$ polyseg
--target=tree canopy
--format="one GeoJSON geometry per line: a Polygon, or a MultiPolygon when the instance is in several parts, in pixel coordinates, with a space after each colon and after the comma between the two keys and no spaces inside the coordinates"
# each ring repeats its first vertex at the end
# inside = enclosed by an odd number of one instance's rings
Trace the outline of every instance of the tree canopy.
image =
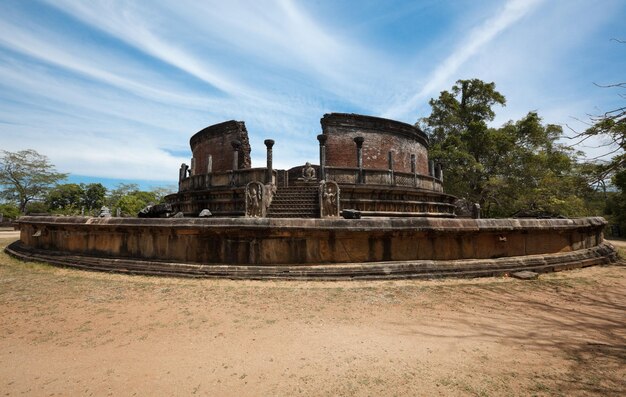
{"type": "Polygon", "coordinates": [[[104,205],[106,192],[106,188],[101,183],[81,184],[60,184],[50,190],[46,197],[45,202],[51,211],[69,215],[82,213],[84,211],[88,214],[104,205]]]}
{"type": "Polygon", "coordinates": [[[16,152],[2,151],[2,156],[0,159],[0,185],[2,185],[2,190],[0,193],[0,198],[10,201],[16,202],[21,213],[25,212],[27,204],[35,199],[43,199],[45,194],[57,183],[67,177],[67,174],[60,173],[56,172],[55,167],[51,164],[46,156],[40,154],[34,150],[29,149],[16,152]]]}
{"type": "Polygon", "coordinates": [[[442,164],[446,171],[446,191],[471,203],[479,203],[486,216],[498,217],[520,215],[584,215],[586,210],[583,198],[590,188],[577,171],[576,151],[558,142],[563,134],[562,127],[555,125],[544,125],[537,112],[530,112],[521,120],[509,122],[499,128],[489,127],[488,123],[495,118],[495,105],[504,106],[506,102],[505,97],[495,89],[495,84],[475,79],[457,81],[450,91],[443,91],[437,99],[431,99],[432,114],[420,121],[422,127],[429,136],[431,141],[430,158],[442,164]]]}

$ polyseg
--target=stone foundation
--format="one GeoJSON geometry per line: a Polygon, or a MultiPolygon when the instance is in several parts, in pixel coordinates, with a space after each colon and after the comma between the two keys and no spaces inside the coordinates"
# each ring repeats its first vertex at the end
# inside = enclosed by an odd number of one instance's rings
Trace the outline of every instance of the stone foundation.
{"type": "Polygon", "coordinates": [[[501,274],[524,269],[542,271],[609,263],[616,260],[615,250],[603,241],[602,230],[606,222],[601,218],[559,219],[482,219],[388,218],[351,220],[339,219],[205,218],[158,219],[62,217],[23,217],[19,219],[21,241],[11,246],[7,251],[21,258],[31,258],[58,264],[103,270],[153,274],[187,275],[201,277],[297,277],[332,278],[352,277],[377,278],[387,274],[399,277],[473,276],[501,274]]]}

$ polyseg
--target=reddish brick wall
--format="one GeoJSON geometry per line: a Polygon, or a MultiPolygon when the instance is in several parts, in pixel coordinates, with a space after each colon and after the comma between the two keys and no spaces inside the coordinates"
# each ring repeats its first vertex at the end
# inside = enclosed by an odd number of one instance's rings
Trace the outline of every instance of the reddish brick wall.
{"type": "Polygon", "coordinates": [[[223,123],[212,125],[196,133],[190,140],[190,144],[193,156],[194,174],[207,174],[208,156],[212,155],[212,172],[218,172],[232,170],[233,156],[233,148],[231,144],[232,140],[237,140],[241,142],[241,146],[238,157],[238,169],[247,169],[251,167],[250,152],[250,146],[247,131],[244,122],[240,122],[232,120],[223,123]]]}
{"type": "Polygon", "coordinates": [[[326,147],[326,165],[338,167],[357,167],[357,148],[353,138],[360,136],[364,138],[363,149],[363,169],[389,169],[388,152],[393,151],[394,172],[411,172],[411,154],[416,155],[416,170],[418,174],[428,175],[428,141],[426,135],[416,127],[401,122],[368,116],[334,113],[325,115],[321,120],[323,134],[327,136],[326,147]]]}

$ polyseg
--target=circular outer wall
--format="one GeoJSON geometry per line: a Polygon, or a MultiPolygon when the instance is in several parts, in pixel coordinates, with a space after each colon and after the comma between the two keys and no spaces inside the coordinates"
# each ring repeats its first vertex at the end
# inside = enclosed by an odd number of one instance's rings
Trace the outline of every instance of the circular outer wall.
{"type": "Polygon", "coordinates": [[[547,271],[610,263],[617,260],[615,249],[603,241],[602,230],[606,222],[601,218],[535,220],[531,219],[436,219],[430,218],[345,220],[248,218],[182,219],[91,218],[77,217],[24,217],[19,220],[21,240],[7,248],[8,253],[24,259],[34,259],[61,265],[107,271],[201,277],[260,278],[399,278],[494,275],[523,270],[547,271]]]}

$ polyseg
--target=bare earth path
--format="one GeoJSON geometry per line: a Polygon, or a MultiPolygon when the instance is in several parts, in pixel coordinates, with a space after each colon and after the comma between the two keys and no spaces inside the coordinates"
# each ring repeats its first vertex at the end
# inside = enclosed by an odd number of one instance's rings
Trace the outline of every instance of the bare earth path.
{"type": "MultiPolygon", "coordinates": [[[[0,253],[0,395],[330,395],[511,395],[581,395],[626,396],[626,266],[598,267],[541,276],[536,282],[489,278],[473,280],[369,282],[271,282],[169,279],[92,273],[19,262],[0,253]]],[[[14,238],[0,237],[1,248],[14,238]]]]}

